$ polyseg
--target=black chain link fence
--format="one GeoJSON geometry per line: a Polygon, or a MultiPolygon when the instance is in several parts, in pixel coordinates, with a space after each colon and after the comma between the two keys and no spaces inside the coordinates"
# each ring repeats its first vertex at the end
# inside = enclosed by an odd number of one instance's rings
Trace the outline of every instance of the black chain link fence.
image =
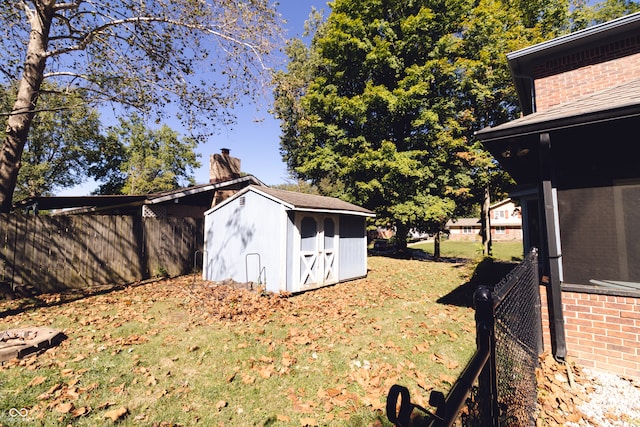
{"type": "Polygon", "coordinates": [[[390,390],[387,400],[387,417],[399,427],[415,425],[409,418],[416,408],[429,415],[428,421],[420,424],[428,427],[457,426],[534,427],[537,396],[536,370],[538,366],[538,357],[542,349],[542,341],[537,250],[533,249],[524,260],[493,288],[481,286],[475,291],[477,351],[446,397],[441,392],[431,392],[430,405],[437,408],[434,414],[416,405],[411,404],[408,390],[404,387],[396,385],[390,390]],[[401,404],[398,412],[398,398],[401,404]]]}
{"type": "Polygon", "coordinates": [[[499,409],[500,426],[536,426],[534,415],[536,409],[537,395],[536,369],[539,362],[538,357],[542,349],[542,341],[537,252],[533,250],[518,267],[494,287],[492,294],[494,305],[494,320],[495,356],[493,362],[495,366],[497,385],[497,398],[499,409]]]}

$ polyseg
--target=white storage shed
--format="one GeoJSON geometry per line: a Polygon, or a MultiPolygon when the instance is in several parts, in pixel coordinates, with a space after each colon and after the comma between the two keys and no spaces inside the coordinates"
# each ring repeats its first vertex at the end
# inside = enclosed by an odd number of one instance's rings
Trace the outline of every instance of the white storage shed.
{"type": "Polygon", "coordinates": [[[335,198],[306,194],[251,185],[245,188],[220,204],[205,212],[203,279],[214,281],[233,280],[239,282],[250,282],[262,284],[270,292],[299,292],[367,276],[367,249],[366,218],[376,216],[371,211],[335,198]]]}

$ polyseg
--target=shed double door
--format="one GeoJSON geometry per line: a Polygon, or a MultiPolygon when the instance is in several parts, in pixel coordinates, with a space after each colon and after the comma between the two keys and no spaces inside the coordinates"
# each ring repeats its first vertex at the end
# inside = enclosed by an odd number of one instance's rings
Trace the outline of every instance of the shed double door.
{"type": "Polygon", "coordinates": [[[298,227],[300,231],[299,272],[299,285],[301,290],[332,284],[338,282],[338,260],[337,256],[338,248],[338,215],[306,214],[300,215],[298,227]]]}

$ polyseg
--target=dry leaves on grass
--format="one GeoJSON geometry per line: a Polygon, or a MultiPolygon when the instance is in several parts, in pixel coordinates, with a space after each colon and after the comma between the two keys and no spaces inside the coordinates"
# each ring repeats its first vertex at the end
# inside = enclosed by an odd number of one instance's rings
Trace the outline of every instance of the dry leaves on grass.
{"type": "MultiPolygon", "coordinates": [[[[66,334],[85,346],[82,353],[69,355],[63,350],[57,358],[53,348],[49,357],[18,362],[31,365],[29,369],[57,362],[62,373],[67,362],[89,359],[102,351],[117,354],[131,346],[148,342],[150,337],[158,333],[152,329],[124,336],[115,336],[114,328],[133,321],[148,324],[153,318],[148,311],[157,300],[177,303],[193,315],[187,320],[194,326],[205,323],[243,324],[249,334],[257,336],[256,340],[271,347],[284,346],[284,350],[279,357],[257,357],[244,360],[242,367],[226,378],[227,382],[239,381],[248,384],[286,375],[300,363],[317,363],[317,354],[325,350],[317,342],[325,337],[331,337],[333,343],[349,344],[353,337],[360,333],[359,329],[373,321],[363,314],[367,309],[382,306],[386,300],[399,298],[398,285],[388,281],[369,279],[354,281],[339,287],[340,298],[336,298],[337,287],[322,288],[291,298],[286,294],[268,294],[250,289],[240,284],[217,284],[186,276],[127,288],[84,300],[73,301],[35,312],[26,319],[48,325],[61,315],[69,318],[71,322],[66,334]],[[288,330],[284,338],[263,337],[258,326],[275,314],[288,330]]],[[[450,381],[449,377],[425,379],[414,366],[374,362],[373,366],[355,355],[347,380],[349,384],[358,384],[363,391],[357,394],[343,384],[311,391],[293,390],[287,395],[293,410],[308,417],[301,422],[314,425],[318,411],[325,417],[318,422],[328,422],[334,417],[347,418],[363,405],[377,411],[383,409],[384,399],[391,385],[405,374],[418,378],[422,388],[429,390],[450,381]]],[[[45,393],[37,407],[42,411],[52,410],[78,417],[94,412],[107,419],[122,419],[133,408],[117,407],[111,401],[93,408],[77,405],[78,397],[90,391],[69,381],[57,384],[45,393]]],[[[159,388],[159,378],[135,363],[136,379],[150,389],[159,388]]],[[[447,334],[437,327],[438,318],[428,328],[408,322],[400,333],[411,334],[415,329],[426,335],[447,334]]],[[[364,353],[402,352],[396,344],[373,339],[364,353]]],[[[114,396],[126,394],[126,385],[117,382],[106,385],[114,396]]],[[[429,340],[415,346],[412,358],[431,351],[429,340]]],[[[459,365],[449,363],[439,355],[436,362],[454,370],[459,365]]],[[[215,409],[222,412],[228,404],[226,399],[217,402],[215,409]]],[[[65,300],[64,296],[48,296],[56,304],[65,300]]],[[[82,372],[69,371],[69,378],[81,377],[82,372]]],[[[38,378],[33,380],[34,386],[47,380],[38,378]]],[[[373,334],[381,332],[379,327],[373,327],[373,334]]],[[[16,315],[15,322],[25,321],[16,315]]],[[[188,351],[198,351],[197,345],[188,351]]]]}
{"type": "Polygon", "coordinates": [[[540,366],[535,373],[538,385],[538,407],[537,426],[564,426],[568,422],[575,422],[588,418],[579,410],[579,406],[586,401],[591,386],[580,368],[570,362],[562,364],[555,361],[552,355],[545,353],[540,356],[540,366]]]}

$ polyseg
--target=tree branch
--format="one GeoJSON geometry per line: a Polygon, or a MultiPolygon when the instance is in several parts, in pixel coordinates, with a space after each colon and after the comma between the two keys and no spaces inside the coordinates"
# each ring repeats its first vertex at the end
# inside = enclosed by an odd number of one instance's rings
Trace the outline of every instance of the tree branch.
{"type": "Polygon", "coordinates": [[[210,28],[205,27],[201,25],[191,24],[183,22],[160,17],[146,16],[134,17],[124,19],[114,20],[103,25],[99,26],[79,37],[80,42],[73,46],[47,52],[45,57],[51,57],[60,55],[74,51],[82,51],[91,43],[94,38],[109,28],[132,23],[163,23],[167,24],[204,32],[214,36],[245,47],[253,52],[260,64],[263,70],[268,68],[264,64],[256,46],[210,28]]]}
{"type": "Polygon", "coordinates": [[[27,110],[13,111],[8,113],[4,112],[0,112],[0,117],[7,117],[22,114],[28,113],[51,112],[68,110],[73,109],[85,107],[82,103],[77,105],[70,106],[64,107],[49,108],[37,109],[31,109],[27,110]]]}

